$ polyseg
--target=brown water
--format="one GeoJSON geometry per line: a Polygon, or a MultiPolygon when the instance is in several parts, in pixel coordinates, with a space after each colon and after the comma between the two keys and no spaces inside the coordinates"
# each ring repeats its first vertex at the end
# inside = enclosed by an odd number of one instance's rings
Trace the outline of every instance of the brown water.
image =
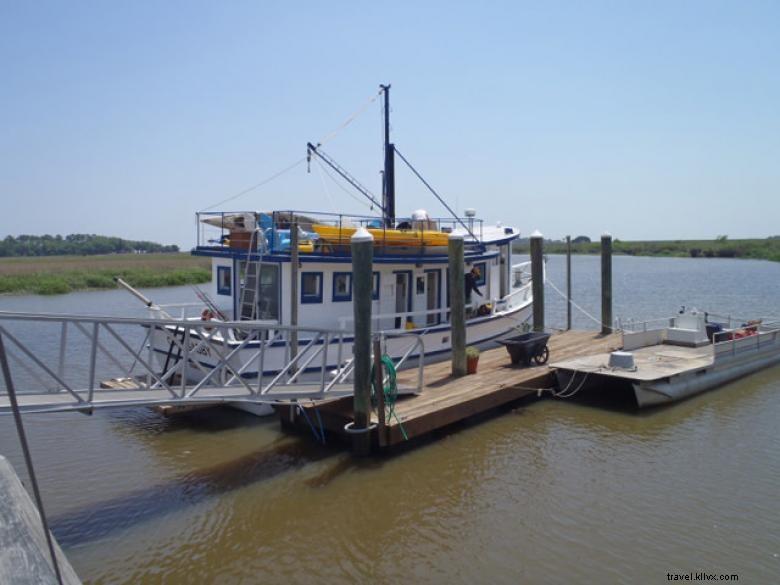
{"type": "MultiPolygon", "coordinates": [[[[742,583],[773,583],[780,572],[780,442],[776,425],[780,415],[780,368],[774,368],[671,407],[640,414],[598,409],[560,401],[541,401],[475,424],[460,426],[415,449],[395,456],[359,463],[337,449],[280,433],[276,422],[223,409],[169,420],[146,410],[103,411],[90,417],[76,414],[29,415],[24,418],[52,527],[78,573],[88,583],[580,583],[667,582],[667,573],[737,574],[742,583]]],[[[11,418],[0,418],[0,450],[21,472],[23,467],[11,418]]],[[[651,273],[686,269],[665,260],[628,259],[624,272],[651,273]]],[[[774,264],[745,263],[759,284],[778,278],[774,264]]],[[[777,302],[772,293],[750,301],[770,312],[777,302]]],[[[549,320],[561,319],[560,305],[551,299],[549,320]]],[[[550,274],[561,287],[560,268],[552,258],[550,274]]],[[[700,270],[698,261],[687,261],[691,271],[700,270]]],[[[715,263],[707,271],[734,267],[715,263]]]]}

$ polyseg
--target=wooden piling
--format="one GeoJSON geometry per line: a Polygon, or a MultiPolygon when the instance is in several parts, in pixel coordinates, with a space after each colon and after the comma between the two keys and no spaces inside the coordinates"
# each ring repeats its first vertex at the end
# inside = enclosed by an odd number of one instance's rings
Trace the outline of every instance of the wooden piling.
{"type": "Polygon", "coordinates": [[[465,309],[465,286],[464,263],[464,241],[463,236],[456,234],[450,234],[448,241],[449,280],[448,287],[450,298],[450,314],[452,361],[451,370],[453,377],[465,376],[467,369],[466,350],[465,309]]]}
{"type": "Polygon", "coordinates": [[[358,456],[369,455],[371,446],[369,428],[371,409],[370,391],[371,347],[371,313],[373,278],[372,273],[373,237],[365,228],[359,228],[351,238],[353,295],[354,335],[353,349],[354,369],[354,396],[353,403],[354,419],[351,426],[353,453],[358,456]]]}
{"type": "Polygon", "coordinates": [[[602,326],[601,333],[607,334],[612,332],[613,315],[612,312],[612,236],[606,232],[601,238],[601,316],[602,326]]]}
{"type": "Polygon", "coordinates": [[[295,328],[298,324],[298,307],[299,300],[298,296],[299,284],[299,245],[298,224],[297,220],[293,220],[290,229],[291,274],[290,293],[290,324],[293,328],[290,332],[290,339],[291,361],[297,357],[298,347],[298,332],[295,328]]]}
{"type": "Polygon", "coordinates": [[[571,330],[572,326],[572,304],[571,299],[572,285],[571,256],[572,252],[571,247],[571,236],[567,234],[566,239],[567,258],[566,256],[566,288],[567,310],[567,330],[571,330]]]}
{"type": "Polygon", "coordinates": [[[530,237],[530,248],[532,275],[533,315],[533,327],[534,331],[544,331],[545,326],[544,319],[544,280],[543,237],[539,231],[535,231],[530,237]]]}

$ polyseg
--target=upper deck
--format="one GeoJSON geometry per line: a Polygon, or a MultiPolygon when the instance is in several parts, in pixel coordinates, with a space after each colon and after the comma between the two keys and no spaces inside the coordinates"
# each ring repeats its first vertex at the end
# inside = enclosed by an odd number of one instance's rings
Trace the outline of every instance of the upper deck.
{"type": "Polygon", "coordinates": [[[398,219],[391,227],[375,216],[361,216],[293,210],[268,212],[198,212],[197,245],[193,252],[200,255],[225,256],[262,255],[266,257],[290,257],[293,227],[297,226],[299,256],[348,261],[350,254],[350,239],[357,229],[365,227],[374,238],[374,257],[390,260],[423,257],[428,262],[446,258],[449,237],[453,234],[463,236],[467,255],[484,255],[486,248],[508,243],[520,236],[517,228],[486,225],[484,221],[474,217],[458,218],[431,218],[424,212],[415,212],[412,217],[398,219]]]}

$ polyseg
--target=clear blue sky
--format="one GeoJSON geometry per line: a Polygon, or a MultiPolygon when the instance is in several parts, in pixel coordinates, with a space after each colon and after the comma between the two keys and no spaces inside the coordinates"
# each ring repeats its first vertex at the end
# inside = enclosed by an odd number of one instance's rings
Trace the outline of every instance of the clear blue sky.
{"type": "MultiPolygon", "coordinates": [[[[87,232],[190,246],[194,244],[194,213],[255,184],[304,156],[306,142],[320,140],[375,94],[380,83],[392,83],[393,140],[431,183],[457,208],[474,207],[482,218],[518,226],[526,235],[537,228],[547,237],[608,232],[621,239],[729,238],[780,235],[780,2],[388,2],[180,2],[102,1],[18,2],[0,2],[0,195],[0,235],[87,232]]],[[[225,205],[229,209],[296,208],[359,213],[365,209],[317,171],[302,164],[275,181],[225,205]]],[[[325,150],[375,192],[380,193],[381,123],[377,101],[326,146],[325,150]]],[[[422,207],[438,216],[446,214],[406,171],[398,170],[398,214],[422,207]]]]}

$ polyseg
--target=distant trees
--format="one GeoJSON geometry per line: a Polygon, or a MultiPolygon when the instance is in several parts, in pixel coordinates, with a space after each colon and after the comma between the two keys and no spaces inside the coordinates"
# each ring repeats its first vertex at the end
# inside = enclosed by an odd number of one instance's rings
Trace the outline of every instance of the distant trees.
{"type": "Polygon", "coordinates": [[[47,235],[37,236],[33,235],[7,236],[0,242],[0,257],[34,256],[77,255],[91,255],[119,253],[139,253],[178,252],[179,248],[175,245],[162,245],[154,242],[125,240],[120,238],[89,234],[71,234],[66,236],[56,235],[47,235]]]}
{"type": "Polygon", "coordinates": [[[591,239],[587,236],[582,235],[575,237],[572,241],[572,243],[576,244],[585,243],[591,243],[591,239]]]}

